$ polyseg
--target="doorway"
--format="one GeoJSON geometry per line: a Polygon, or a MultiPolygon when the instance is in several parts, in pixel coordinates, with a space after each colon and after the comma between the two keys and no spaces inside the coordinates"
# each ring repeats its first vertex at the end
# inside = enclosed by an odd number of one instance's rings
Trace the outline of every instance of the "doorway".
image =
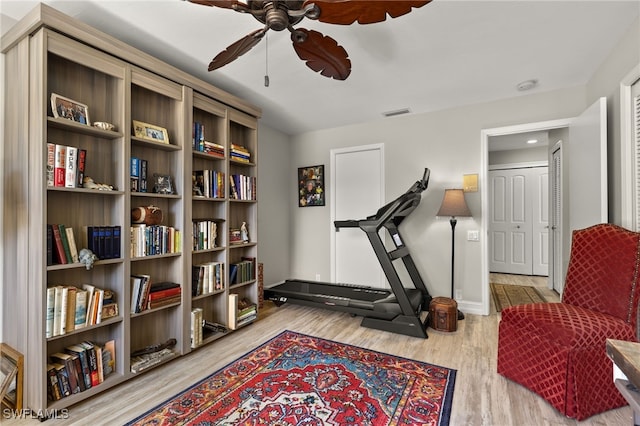
{"type": "MultiPolygon", "coordinates": [[[[561,202],[565,208],[562,220],[567,222],[559,236],[561,247],[555,248],[563,253],[563,271],[566,270],[570,249],[570,238],[572,230],[608,221],[607,182],[606,98],[601,97],[578,117],[481,130],[481,166],[480,182],[482,205],[482,233],[486,238],[481,242],[482,282],[482,315],[488,315],[490,311],[488,229],[489,205],[488,183],[489,161],[489,141],[490,137],[536,131],[568,129],[568,135],[563,144],[563,158],[567,163],[563,177],[563,195],[561,202]]],[[[558,240],[552,236],[550,247],[558,240]]],[[[558,272],[550,269],[550,274],[558,272]]],[[[551,283],[554,278],[550,276],[551,283]]]]}
{"type": "Polygon", "coordinates": [[[331,277],[333,282],[369,286],[382,289],[388,287],[384,274],[366,234],[360,228],[342,228],[338,233],[333,226],[335,220],[362,219],[375,213],[384,203],[384,144],[370,145],[331,150],[330,155],[331,166],[330,170],[331,224],[331,277]]]}

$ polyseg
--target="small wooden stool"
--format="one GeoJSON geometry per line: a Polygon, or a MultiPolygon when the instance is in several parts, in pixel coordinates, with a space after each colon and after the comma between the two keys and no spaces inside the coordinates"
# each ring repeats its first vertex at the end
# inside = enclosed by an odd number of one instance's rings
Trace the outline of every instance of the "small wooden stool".
{"type": "Polygon", "coordinates": [[[436,297],[431,300],[429,307],[429,326],[435,330],[447,332],[453,332],[457,331],[457,302],[453,299],[446,297],[436,297]]]}

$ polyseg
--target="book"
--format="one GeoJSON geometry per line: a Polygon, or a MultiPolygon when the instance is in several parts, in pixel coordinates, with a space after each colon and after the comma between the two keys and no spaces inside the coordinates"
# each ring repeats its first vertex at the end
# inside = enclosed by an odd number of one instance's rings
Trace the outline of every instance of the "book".
{"type": "Polygon", "coordinates": [[[66,370],[66,376],[68,380],[70,393],[74,394],[80,391],[78,380],[78,375],[75,369],[75,364],[71,355],[67,353],[57,352],[50,355],[52,362],[56,363],[63,364],[66,370]]]}
{"type": "Polygon", "coordinates": [[[66,159],[65,164],[66,168],[65,183],[65,187],[72,188],[77,187],[77,153],[78,149],[76,147],[68,146],[66,149],[66,159]]]}
{"type": "Polygon", "coordinates": [[[65,349],[68,353],[77,355],[80,359],[82,376],[84,383],[85,389],[89,389],[92,385],[91,380],[91,373],[89,363],[88,355],[85,348],[81,345],[78,344],[69,346],[65,349]]]}
{"type": "Polygon", "coordinates": [[[47,246],[46,251],[47,249],[47,266],[53,265],[54,260],[53,251],[53,230],[51,226],[52,225],[47,224],[46,244],[47,246]]]}
{"type": "Polygon", "coordinates": [[[66,228],[65,226],[65,230],[69,247],[70,255],[72,260],[68,263],[77,263],[79,262],[77,246],[75,240],[74,231],[73,233],[73,228],[66,228]]]}
{"type": "Polygon", "coordinates": [[[72,259],[71,255],[70,248],[65,225],[61,224],[59,224],[60,237],[62,242],[63,248],[65,253],[66,263],[72,263],[72,259]]]}
{"type": "Polygon", "coordinates": [[[62,308],[62,300],[63,286],[54,286],[54,316],[53,323],[52,336],[56,336],[60,335],[61,326],[62,308]]]}
{"type": "Polygon", "coordinates": [[[55,370],[61,397],[65,397],[71,395],[71,391],[68,374],[65,365],[60,363],[53,363],[55,370]]]}
{"type": "Polygon", "coordinates": [[[87,302],[87,297],[88,291],[81,289],[76,289],[76,301],[74,319],[74,329],[78,329],[82,328],[86,326],[87,302]]]}
{"type": "Polygon", "coordinates": [[[98,366],[95,347],[93,343],[86,341],[79,344],[85,349],[87,355],[91,380],[91,385],[92,387],[96,386],[100,383],[98,373],[98,366]]]}
{"type": "Polygon", "coordinates": [[[53,337],[54,321],[55,299],[55,287],[48,287],[47,290],[46,313],[45,336],[47,338],[53,337]]]}
{"type": "Polygon", "coordinates": [[[54,187],[65,187],[66,169],[66,146],[57,144],[55,146],[54,171],[54,187]]]}
{"type": "Polygon", "coordinates": [[[67,299],[66,308],[66,321],[65,332],[72,332],[75,328],[75,323],[76,301],[76,294],[78,289],[73,286],[66,286],[67,292],[66,301],[67,299]]]}
{"type": "Polygon", "coordinates": [[[48,187],[53,187],[55,184],[54,174],[55,168],[55,144],[51,143],[47,143],[47,164],[46,168],[47,184],[48,187]]]}
{"type": "Polygon", "coordinates": [[[120,258],[121,256],[121,227],[119,226],[113,226],[113,258],[120,258]]]}
{"type": "Polygon", "coordinates": [[[227,297],[229,298],[228,309],[228,325],[229,329],[234,330],[237,328],[237,314],[238,298],[238,294],[232,293],[227,297]]]}
{"type": "Polygon", "coordinates": [[[66,255],[62,241],[60,229],[57,224],[52,224],[53,242],[53,249],[54,259],[60,264],[68,264],[67,260],[66,255]]]}
{"type": "MultiPolygon", "coordinates": [[[[103,369],[106,365],[110,370],[110,372],[116,371],[116,359],[115,344],[115,340],[110,340],[105,343],[104,348],[104,352],[109,354],[106,364],[103,360],[103,369]]],[[[108,372],[104,374],[109,374],[108,372]]]]}
{"type": "Polygon", "coordinates": [[[48,399],[52,401],[56,401],[62,398],[62,396],[57,376],[56,368],[54,364],[47,364],[47,393],[48,399]]]}
{"type": "Polygon", "coordinates": [[[57,335],[63,335],[66,333],[67,315],[67,307],[68,291],[68,287],[64,286],[60,286],[61,290],[60,307],[60,311],[59,330],[57,335]]]}
{"type": "Polygon", "coordinates": [[[140,159],[136,157],[131,157],[130,162],[130,188],[131,192],[140,192],[140,159]]]}
{"type": "Polygon", "coordinates": [[[82,287],[87,293],[87,298],[86,317],[85,324],[86,326],[93,325],[93,320],[92,315],[94,307],[94,298],[95,286],[88,284],[83,284],[82,287]]]}
{"type": "Polygon", "coordinates": [[[148,297],[149,301],[155,301],[181,294],[181,289],[178,285],[178,287],[170,288],[162,290],[154,291],[150,292],[148,297]]]}
{"type": "Polygon", "coordinates": [[[77,162],[77,187],[79,188],[83,187],[85,171],[86,163],[86,159],[87,151],[84,149],[78,149],[77,162]]]}
{"type": "Polygon", "coordinates": [[[148,192],[147,175],[147,160],[141,159],[140,162],[140,192],[144,193],[148,192]]]}

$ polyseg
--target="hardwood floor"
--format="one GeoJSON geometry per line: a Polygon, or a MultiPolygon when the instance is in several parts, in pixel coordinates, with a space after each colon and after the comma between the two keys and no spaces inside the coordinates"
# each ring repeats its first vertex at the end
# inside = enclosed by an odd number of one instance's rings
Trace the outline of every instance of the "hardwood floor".
{"type": "MultiPolygon", "coordinates": [[[[582,425],[586,426],[605,425],[632,425],[632,411],[628,406],[592,417],[580,423],[559,414],[543,400],[528,390],[496,374],[497,330],[499,318],[494,312],[488,316],[467,314],[455,333],[443,333],[428,329],[429,338],[425,340],[359,327],[360,319],[342,313],[287,304],[279,308],[266,301],[259,321],[214,343],[81,403],[69,408],[66,419],[49,419],[46,424],[83,425],[116,425],[125,423],[171,397],[286,329],[355,345],[447,367],[457,370],[451,421],[450,425],[582,425]]],[[[9,419],[3,414],[0,423],[7,426],[39,424],[37,419],[9,419]]]]}

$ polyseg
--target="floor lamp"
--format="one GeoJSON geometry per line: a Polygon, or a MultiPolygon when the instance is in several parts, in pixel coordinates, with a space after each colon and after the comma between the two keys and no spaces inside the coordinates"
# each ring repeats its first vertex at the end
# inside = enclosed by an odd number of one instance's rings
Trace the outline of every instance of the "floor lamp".
{"type": "MultiPolygon", "coordinates": [[[[454,262],[455,256],[455,227],[457,223],[456,217],[468,217],[472,215],[465,201],[463,189],[446,189],[441,206],[436,216],[450,216],[450,221],[452,234],[451,255],[451,299],[455,300],[454,295],[454,272],[455,266],[454,262]]],[[[464,319],[464,314],[458,309],[458,319],[464,319]]]]}

